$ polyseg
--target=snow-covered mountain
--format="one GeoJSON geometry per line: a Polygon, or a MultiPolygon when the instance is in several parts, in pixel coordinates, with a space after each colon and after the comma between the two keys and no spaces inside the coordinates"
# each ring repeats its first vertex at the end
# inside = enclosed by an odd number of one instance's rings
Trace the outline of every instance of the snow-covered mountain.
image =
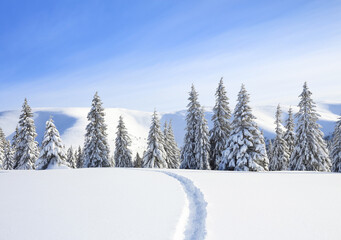
{"type": "MultiPolygon", "coordinates": [[[[37,141],[40,143],[44,134],[45,122],[52,116],[66,146],[72,146],[76,147],[83,144],[85,129],[88,122],[86,116],[90,108],[34,108],[34,118],[38,134],[37,141]]],[[[149,129],[152,112],[147,112],[116,108],[105,108],[106,116],[106,122],[108,126],[108,140],[113,151],[116,129],[119,116],[122,115],[126,124],[130,136],[132,140],[132,150],[134,154],[138,151],[141,155],[146,147],[146,142],[149,129]]],[[[321,116],[319,122],[322,126],[322,130],[326,136],[330,135],[333,131],[335,123],[341,112],[341,104],[335,104],[319,103],[316,108],[321,116]]],[[[276,109],[276,105],[271,106],[257,106],[253,107],[253,114],[257,117],[256,121],[264,133],[265,137],[270,138],[274,137],[274,116],[276,109]]],[[[160,113],[162,125],[166,121],[171,120],[176,140],[179,146],[182,145],[185,132],[186,123],[185,119],[186,115],[186,110],[176,112],[160,113]]],[[[11,139],[19,118],[20,110],[0,112],[0,126],[4,131],[7,137],[11,139]]],[[[206,116],[210,129],[212,126],[211,118],[212,116],[212,108],[206,107],[206,116]]],[[[282,107],[283,113],[283,119],[286,119],[289,106],[283,105],[282,107]]],[[[295,106],[293,106],[294,113],[299,109],[295,106]]]]}

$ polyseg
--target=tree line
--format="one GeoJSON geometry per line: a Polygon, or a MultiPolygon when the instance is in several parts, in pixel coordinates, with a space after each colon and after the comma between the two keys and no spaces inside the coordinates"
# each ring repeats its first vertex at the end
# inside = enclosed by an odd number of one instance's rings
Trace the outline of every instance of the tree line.
{"type": "Polygon", "coordinates": [[[233,115],[229,107],[229,102],[222,78],[215,93],[216,99],[212,117],[213,127],[209,131],[203,108],[198,101],[198,94],[193,84],[189,93],[187,109],[185,135],[183,148],[179,149],[175,140],[171,121],[165,124],[162,130],[157,112],[153,113],[147,141],[147,147],[141,158],[138,153],[133,161],[131,149],[131,141],[122,116],[119,117],[115,142],[115,151],[111,157],[107,137],[107,126],[104,120],[104,110],[101,100],[97,93],[93,97],[91,108],[87,116],[88,121],[83,148],[79,147],[74,151],[71,145],[67,152],[52,118],[47,121],[43,140],[40,147],[35,139],[37,136],[32,111],[25,98],[17,128],[11,141],[6,140],[4,133],[0,127],[0,167],[7,170],[16,169],[42,169],[67,167],[74,168],[115,167],[172,168],[214,170],[247,171],[281,171],[285,170],[306,171],[328,171],[341,172],[341,118],[336,124],[329,152],[320,126],[317,122],[319,115],[316,111],[316,106],[306,83],[304,83],[298,106],[299,110],[294,117],[291,107],[284,127],[282,123],[281,108],[279,104],[275,115],[276,137],[266,143],[263,135],[256,123],[250,104],[250,97],[243,84],[240,89],[233,115]],[[294,122],[296,118],[296,127],[294,122]]]}

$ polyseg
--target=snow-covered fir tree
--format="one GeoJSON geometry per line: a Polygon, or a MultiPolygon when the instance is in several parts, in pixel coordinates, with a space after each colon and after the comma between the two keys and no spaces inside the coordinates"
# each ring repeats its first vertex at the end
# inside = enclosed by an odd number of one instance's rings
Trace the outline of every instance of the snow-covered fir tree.
{"type": "Polygon", "coordinates": [[[81,147],[80,145],[76,151],[75,155],[76,161],[76,167],[79,168],[83,168],[84,163],[83,162],[83,152],[81,147]]]}
{"type": "Polygon", "coordinates": [[[269,164],[271,162],[273,151],[273,146],[272,141],[270,138],[268,141],[267,147],[266,145],[267,155],[269,160],[269,164]]]}
{"type": "Polygon", "coordinates": [[[3,165],[2,163],[3,169],[8,170],[12,170],[13,168],[13,162],[14,152],[9,141],[6,140],[4,143],[4,152],[3,165]]]}
{"type": "MultiPolygon", "coordinates": [[[[255,131],[255,146],[254,158],[259,160],[256,161],[262,166],[265,171],[268,171],[269,169],[269,160],[267,156],[266,145],[263,131],[255,131]]],[[[258,130],[258,127],[256,123],[256,127],[258,130]]]]}
{"type": "Polygon", "coordinates": [[[334,136],[333,134],[331,135],[326,138],[324,138],[326,142],[328,151],[330,152],[328,153],[331,153],[333,149],[333,140],[334,136]]]}
{"type": "Polygon", "coordinates": [[[114,161],[116,167],[133,167],[132,157],[132,153],[130,149],[129,148],[131,144],[131,140],[129,136],[123,120],[123,116],[120,116],[117,128],[115,143],[114,161]]]}
{"type": "Polygon", "coordinates": [[[273,149],[271,158],[269,166],[269,170],[272,171],[280,171],[287,170],[290,156],[289,155],[289,150],[286,142],[283,137],[283,133],[281,117],[282,112],[280,108],[280,105],[278,105],[276,113],[276,122],[275,120],[276,128],[276,137],[274,141],[273,149]]]}
{"type": "Polygon", "coordinates": [[[332,165],[332,171],[335,172],[341,172],[341,117],[340,117],[336,124],[335,129],[333,135],[332,149],[331,153],[332,165]]]}
{"type": "Polygon", "coordinates": [[[76,154],[75,153],[72,146],[70,146],[67,151],[66,157],[66,161],[67,161],[69,166],[72,168],[77,168],[76,154]]]}
{"type": "Polygon", "coordinates": [[[189,102],[187,106],[187,111],[186,122],[187,122],[185,138],[184,139],[184,145],[181,152],[181,163],[180,168],[185,169],[210,169],[209,162],[209,154],[210,148],[209,139],[209,133],[203,109],[198,101],[198,94],[195,89],[193,84],[188,98],[189,102]]]}
{"type": "Polygon", "coordinates": [[[220,160],[222,156],[222,152],[224,151],[226,144],[228,138],[231,130],[231,125],[229,120],[231,117],[231,111],[228,105],[228,99],[226,95],[226,91],[223,82],[223,78],[220,79],[219,85],[216,91],[216,101],[215,105],[213,109],[213,115],[212,117],[213,127],[210,131],[210,165],[211,169],[216,169],[219,164],[220,160]]]}
{"type": "Polygon", "coordinates": [[[35,164],[36,169],[39,170],[58,168],[64,168],[68,167],[68,163],[66,161],[66,156],[64,146],[60,137],[60,135],[53,122],[51,117],[46,123],[46,127],[42,144],[42,149],[39,157],[35,164]]]}
{"type": "Polygon", "coordinates": [[[106,134],[107,126],[104,120],[105,115],[100,98],[96,92],[92,101],[92,106],[88,114],[87,118],[89,122],[86,128],[85,140],[84,149],[83,148],[84,154],[84,168],[95,167],[110,167],[109,150],[107,139],[107,132],[106,134]]]}
{"type": "Polygon", "coordinates": [[[173,132],[171,120],[169,123],[165,122],[164,129],[164,145],[167,157],[166,160],[169,169],[170,168],[179,168],[180,162],[180,151],[175,140],[174,134],[173,132]]]}
{"type": "Polygon", "coordinates": [[[136,153],[135,159],[134,162],[134,167],[137,168],[142,168],[142,159],[139,154],[140,153],[136,153]]]}
{"type": "Polygon", "coordinates": [[[144,153],[143,160],[143,167],[146,168],[167,168],[166,158],[167,158],[166,152],[164,148],[164,138],[163,134],[161,130],[159,119],[157,114],[155,110],[154,113],[152,117],[152,120],[148,137],[148,144],[146,152],[144,153]]]}
{"type": "Polygon", "coordinates": [[[5,134],[3,132],[2,128],[0,128],[0,169],[4,168],[3,167],[3,164],[5,156],[5,145],[6,141],[5,134]]]}
{"type": "Polygon", "coordinates": [[[166,158],[165,159],[167,167],[168,168],[170,168],[171,165],[170,160],[170,146],[168,145],[167,132],[168,126],[167,121],[165,121],[163,129],[163,144],[164,148],[166,155],[165,153],[166,158]]]}
{"type": "Polygon", "coordinates": [[[25,99],[19,121],[19,129],[16,146],[14,160],[15,164],[14,169],[34,169],[35,163],[39,155],[38,143],[35,140],[37,134],[33,118],[32,120],[33,115],[32,111],[30,107],[27,102],[27,99],[25,99]]]}
{"type": "Polygon", "coordinates": [[[295,140],[296,138],[294,130],[294,121],[293,116],[292,109],[290,106],[288,113],[288,117],[286,121],[286,131],[283,138],[287,142],[289,158],[290,158],[291,154],[292,153],[295,146],[295,140]]]}
{"type": "Polygon", "coordinates": [[[109,155],[109,162],[111,167],[115,167],[115,163],[114,156],[112,155],[113,156],[109,155]]]}
{"type": "Polygon", "coordinates": [[[307,171],[330,171],[331,164],[327,147],[325,142],[323,138],[323,134],[319,127],[321,127],[317,122],[319,115],[315,110],[316,106],[314,102],[311,97],[312,94],[309,90],[305,81],[302,92],[299,96],[301,99],[299,105],[299,112],[295,116],[297,120],[297,124],[296,137],[295,147],[291,155],[290,162],[290,170],[307,171]]]}
{"type": "Polygon", "coordinates": [[[269,161],[267,156],[264,138],[254,120],[255,118],[252,113],[252,109],[249,105],[249,96],[243,84],[238,95],[238,102],[234,111],[234,118],[232,124],[232,130],[223,154],[222,159],[218,167],[219,170],[251,171],[261,171],[268,170],[269,161]]]}
{"type": "Polygon", "coordinates": [[[17,164],[16,161],[15,156],[15,152],[17,148],[19,135],[19,128],[17,125],[13,136],[11,140],[11,146],[13,154],[13,170],[17,164]]]}

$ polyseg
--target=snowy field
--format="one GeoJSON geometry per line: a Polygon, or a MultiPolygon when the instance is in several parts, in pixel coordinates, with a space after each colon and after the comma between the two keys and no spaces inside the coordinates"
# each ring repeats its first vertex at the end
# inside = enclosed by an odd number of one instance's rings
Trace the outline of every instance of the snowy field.
{"type": "Polygon", "coordinates": [[[329,173],[287,172],[265,172],[259,173],[183,170],[126,169],[110,168],[112,169],[76,169],[37,171],[0,171],[1,206],[0,223],[0,239],[13,240],[32,239],[39,240],[68,239],[72,240],[87,239],[237,239],[341,239],[341,174],[329,173]]]}

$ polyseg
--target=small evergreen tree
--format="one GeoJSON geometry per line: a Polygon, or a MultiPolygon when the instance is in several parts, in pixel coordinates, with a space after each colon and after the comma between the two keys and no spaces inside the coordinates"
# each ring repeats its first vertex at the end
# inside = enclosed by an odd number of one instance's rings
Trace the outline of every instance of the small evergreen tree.
{"type": "Polygon", "coordinates": [[[17,167],[16,158],[15,160],[15,155],[18,144],[19,133],[19,129],[17,125],[13,136],[11,142],[11,147],[13,154],[13,158],[12,160],[13,164],[13,168],[14,170],[16,165],[17,167]]]}
{"type": "Polygon", "coordinates": [[[5,137],[5,133],[4,135],[2,128],[0,128],[0,169],[4,168],[3,167],[3,163],[5,158],[5,143],[7,142],[5,137]]]}
{"type": "Polygon", "coordinates": [[[77,151],[76,152],[76,164],[77,168],[83,168],[84,164],[83,159],[83,152],[81,146],[79,146],[77,151]]]}
{"type": "Polygon", "coordinates": [[[180,151],[175,140],[174,133],[173,133],[171,121],[170,121],[168,125],[167,124],[165,121],[164,132],[164,144],[167,157],[166,161],[168,166],[168,168],[179,168],[180,162],[180,151]]]}
{"type": "Polygon", "coordinates": [[[118,167],[133,167],[132,158],[132,153],[129,147],[131,144],[131,140],[129,136],[123,120],[122,116],[120,116],[117,128],[115,143],[115,151],[114,156],[115,166],[118,167]]]}
{"type": "Polygon", "coordinates": [[[134,162],[134,167],[137,168],[142,168],[142,159],[139,155],[139,153],[136,153],[136,156],[134,162]]]}
{"type": "Polygon", "coordinates": [[[95,167],[110,167],[109,151],[109,147],[107,141],[107,132],[106,134],[107,126],[104,120],[105,115],[100,98],[96,92],[92,101],[92,106],[90,111],[87,116],[89,123],[86,128],[85,142],[84,147],[84,168],[95,167]]]}
{"type": "Polygon", "coordinates": [[[209,156],[210,146],[208,137],[209,133],[206,120],[204,115],[204,111],[198,101],[198,94],[195,89],[193,85],[189,94],[190,95],[188,99],[189,101],[186,119],[187,124],[185,137],[184,141],[184,145],[181,152],[181,163],[180,168],[185,169],[210,169],[209,162],[209,156]]]}
{"type": "Polygon", "coordinates": [[[156,111],[154,111],[154,112],[148,138],[148,146],[146,151],[143,157],[143,167],[146,168],[167,168],[166,158],[167,156],[164,147],[164,139],[160,126],[159,118],[158,117],[156,111]]]}
{"type": "Polygon", "coordinates": [[[268,158],[266,152],[264,137],[259,130],[257,125],[254,121],[255,117],[253,116],[251,108],[249,105],[249,95],[245,89],[243,84],[238,95],[238,101],[234,113],[234,118],[232,124],[232,130],[223,154],[222,160],[219,165],[218,169],[221,170],[250,171],[261,171],[268,170],[268,158]]]}
{"type": "Polygon", "coordinates": [[[35,140],[37,134],[33,118],[32,120],[33,115],[32,111],[25,98],[25,100],[22,109],[22,113],[19,120],[19,131],[18,133],[14,160],[16,165],[13,167],[16,169],[34,169],[35,163],[39,155],[38,143],[35,140]]]}
{"type": "Polygon", "coordinates": [[[167,137],[168,131],[168,126],[167,121],[165,121],[163,129],[163,143],[164,149],[166,154],[164,155],[166,156],[165,161],[168,169],[169,168],[173,168],[171,167],[170,156],[170,146],[168,142],[168,135],[167,137]]]}
{"type": "Polygon", "coordinates": [[[6,140],[4,144],[4,154],[3,165],[3,169],[8,170],[12,170],[13,168],[13,161],[14,153],[9,141],[6,140]]]}
{"type": "Polygon", "coordinates": [[[273,154],[273,148],[272,141],[270,138],[268,141],[267,150],[267,154],[269,161],[270,164],[273,154]]]}
{"type": "Polygon", "coordinates": [[[289,150],[286,142],[283,137],[283,132],[282,128],[281,115],[282,112],[280,108],[280,105],[278,105],[276,113],[276,122],[275,120],[276,128],[276,137],[274,143],[272,155],[271,160],[269,166],[269,170],[272,171],[278,171],[287,170],[290,156],[289,155],[289,150]]]}
{"type": "Polygon", "coordinates": [[[72,146],[70,146],[67,151],[66,158],[66,160],[68,164],[71,168],[77,168],[76,156],[74,155],[76,155],[73,150],[72,146]]]}
{"type": "Polygon", "coordinates": [[[109,156],[109,162],[111,167],[115,167],[115,161],[114,156],[109,156]]]}
{"type": "Polygon", "coordinates": [[[326,138],[324,138],[327,145],[328,152],[331,153],[333,149],[333,140],[334,136],[333,134],[331,135],[326,138]]]}
{"type": "MultiPolygon", "coordinates": [[[[269,160],[267,156],[266,147],[263,131],[258,131],[255,131],[255,147],[254,158],[265,171],[268,171],[269,169],[269,160]]],[[[258,129],[257,124],[256,125],[256,129],[258,129]]]]}
{"type": "Polygon", "coordinates": [[[297,126],[295,147],[291,155],[290,162],[290,170],[309,171],[330,171],[331,163],[328,154],[328,150],[325,142],[323,138],[323,134],[319,127],[321,127],[317,122],[319,116],[316,112],[315,108],[316,106],[311,97],[312,93],[308,90],[307,83],[304,83],[303,90],[299,97],[301,98],[299,105],[299,111],[296,115],[297,121],[297,126]]]}
{"type": "Polygon", "coordinates": [[[64,146],[60,137],[59,133],[54,124],[51,117],[46,123],[46,127],[44,135],[44,138],[42,142],[42,149],[39,157],[35,164],[36,169],[41,170],[50,168],[54,168],[67,167],[68,165],[66,161],[66,157],[65,153],[64,146]]]}
{"type": "Polygon", "coordinates": [[[341,172],[341,117],[340,117],[336,124],[335,129],[333,135],[333,139],[331,155],[332,161],[332,171],[335,172],[341,172]]]}
{"type": "Polygon", "coordinates": [[[288,118],[286,121],[286,131],[283,138],[286,142],[288,147],[288,151],[289,157],[290,159],[291,153],[292,153],[295,146],[295,140],[296,138],[294,130],[294,123],[292,111],[292,109],[290,106],[288,114],[288,118]]]}
{"type": "Polygon", "coordinates": [[[210,132],[210,165],[211,169],[216,169],[219,164],[220,160],[222,156],[222,152],[224,151],[226,144],[228,138],[231,130],[231,125],[229,120],[231,117],[231,111],[228,105],[228,97],[227,99],[225,88],[223,84],[223,78],[220,79],[219,85],[216,91],[216,103],[213,109],[212,121],[214,125],[210,132]]]}

